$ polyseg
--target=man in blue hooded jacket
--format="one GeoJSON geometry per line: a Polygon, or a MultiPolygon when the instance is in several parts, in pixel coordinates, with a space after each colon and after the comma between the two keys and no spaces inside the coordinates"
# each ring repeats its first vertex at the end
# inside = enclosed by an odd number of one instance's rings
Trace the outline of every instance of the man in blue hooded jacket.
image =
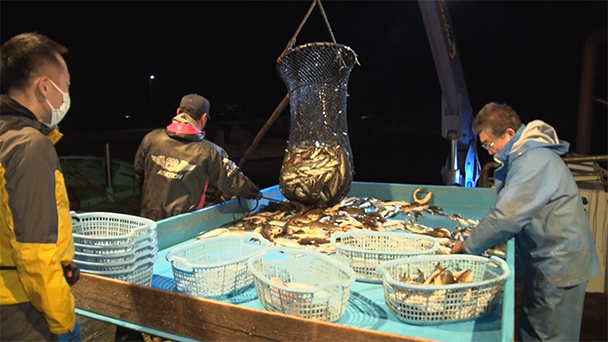
{"type": "Polygon", "coordinates": [[[518,254],[519,276],[523,282],[522,312],[520,326],[520,336],[523,341],[540,340],[579,341],[586,286],[589,280],[601,273],[592,233],[579,190],[567,166],[559,156],[568,153],[569,143],[559,139],[553,127],[539,120],[523,125],[515,111],[506,104],[488,103],[477,114],[471,128],[478,135],[482,145],[499,164],[494,173],[495,185],[498,193],[497,202],[464,242],[457,243],[452,249],[452,253],[482,254],[484,250],[514,237],[518,254]]]}

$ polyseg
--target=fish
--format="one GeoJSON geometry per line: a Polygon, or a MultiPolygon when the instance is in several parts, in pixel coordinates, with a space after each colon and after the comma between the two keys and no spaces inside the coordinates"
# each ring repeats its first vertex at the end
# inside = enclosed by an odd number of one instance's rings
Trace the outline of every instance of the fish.
{"type": "Polygon", "coordinates": [[[432,283],[436,277],[440,274],[442,270],[438,261],[435,268],[435,269],[431,275],[425,281],[424,279],[423,285],[428,285],[432,283]]]}
{"type": "Polygon", "coordinates": [[[413,196],[414,201],[419,205],[423,205],[428,203],[431,199],[433,194],[432,192],[428,192],[423,198],[418,198],[418,194],[421,190],[422,192],[422,188],[419,188],[414,191],[413,196]]]}
{"type": "Polygon", "coordinates": [[[312,146],[307,143],[287,148],[279,179],[280,190],[287,199],[310,205],[323,206],[339,202],[350,189],[352,174],[350,163],[342,146],[339,142],[332,142],[325,144],[315,141],[312,146]]]}
{"type": "Polygon", "coordinates": [[[439,274],[435,277],[434,281],[434,285],[439,285],[437,286],[453,284],[457,281],[455,280],[453,275],[451,271],[447,269],[444,269],[439,272],[439,274]]]}
{"type": "Polygon", "coordinates": [[[456,282],[461,283],[468,283],[472,282],[473,278],[473,273],[470,269],[465,269],[454,273],[453,275],[456,280],[456,282]]]}
{"type": "Polygon", "coordinates": [[[424,234],[434,237],[439,238],[447,238],[451,237],[452,233],[446,228],[442,227],[436,227],[424,234]]]}

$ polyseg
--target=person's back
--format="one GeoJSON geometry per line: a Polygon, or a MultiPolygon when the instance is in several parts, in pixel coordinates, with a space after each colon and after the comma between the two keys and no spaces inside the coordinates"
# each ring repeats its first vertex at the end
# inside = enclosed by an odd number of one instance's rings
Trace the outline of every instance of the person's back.
{"type": "Polygon", "coordinates": [[[135,157],[135,171],[143,180],[141,216],[158,221],[165,218],[189,212],[201,208],[205,202],[205,192],[209,185],[213,185],[227,195],[255,199],[259,193],[259,188],[248,178],[241,171],[222,148],[211,142],[204,139],[205,135],[203,129],[208,119],[209,102],[201,96],[195,94],[184,97],[171,124],[164,129],[156,129],[145,136],[139,147],[135,157]]]}

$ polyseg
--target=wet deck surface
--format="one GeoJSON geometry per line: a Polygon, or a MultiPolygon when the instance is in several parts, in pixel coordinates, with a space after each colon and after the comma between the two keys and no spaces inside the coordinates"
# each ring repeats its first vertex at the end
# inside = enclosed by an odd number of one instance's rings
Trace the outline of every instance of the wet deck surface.
{"type": "MultiPolygon", "coordinates": [[[[600,341],[608,341],[608,294],[600,293],[587,293],[585,303],[580,341],[591,341],[595,342],[600,341]]],[[[116,326],[111,324],[78,315],[78,319],[81,325],[83,342],[109,342],[114,341],[116,326]]],[[[516,340],[518,336],[517,330],[517,319],[519,316],[517,312],[521,305],[519,298],[521,298],[519,293],[522,289],[516,288],[516,326],[515,328],[516,340]]],[[[147,336],[145,340],[143,336],[139,339],[126,339],[130,341],[140,341],[151,340],[147,336]]]]}

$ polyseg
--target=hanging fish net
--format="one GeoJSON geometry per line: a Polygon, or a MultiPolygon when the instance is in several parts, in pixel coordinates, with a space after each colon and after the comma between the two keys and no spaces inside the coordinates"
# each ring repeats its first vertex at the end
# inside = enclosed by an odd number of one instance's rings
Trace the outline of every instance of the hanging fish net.
{"type": "Polygon", "coordinates": [[[353,156],[348,135],[347,116],[347,85],[350,73],[356,61],[356,55],[352,49],[341,44],[322,42],[316,42],[303,45],[290,49],[278,60],[278,73],[287,86],[290,97],[290,130],[289,139],[279,178],[280,190],[286,198],[301,203],[315,205],[320,207],[334,205],[344,198],[350,190],[353,172],[353,156]]]}

